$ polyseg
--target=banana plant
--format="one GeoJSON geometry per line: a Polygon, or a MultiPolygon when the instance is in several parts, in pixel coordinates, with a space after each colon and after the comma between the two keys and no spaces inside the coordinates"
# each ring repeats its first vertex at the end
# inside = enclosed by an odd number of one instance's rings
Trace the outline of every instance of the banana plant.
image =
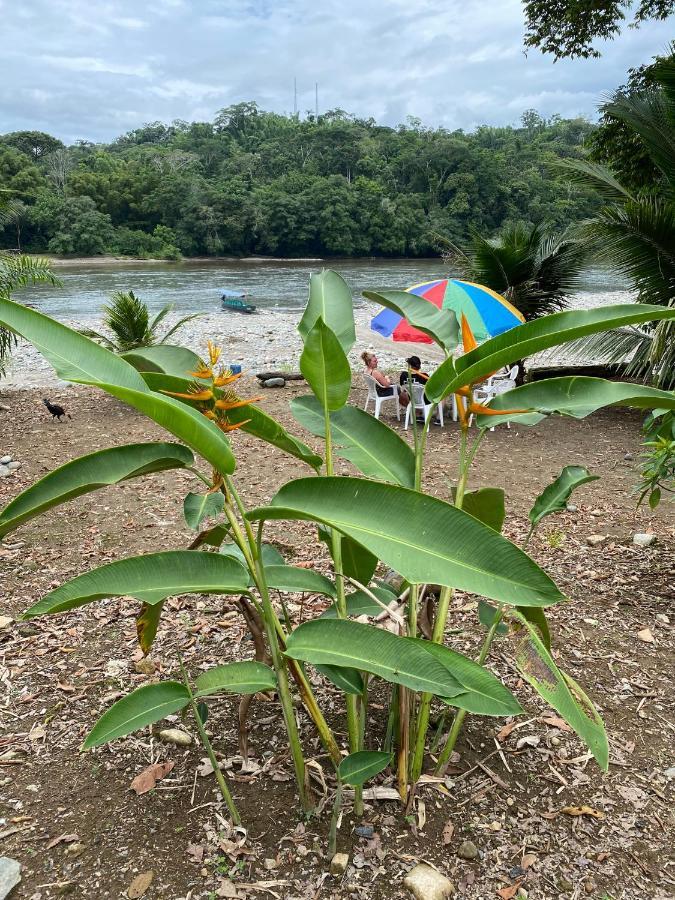
{"type": "Polygon", "coordinates": [[[142,688],[117,703],[95,723],[85,743],[87,749],[124,736],[182,708],[194,709],[198,729],[203,722],[198,703],[208,685],[240,694],[247,705],[256,692],[275,688],[281,708],[302,808],[312,808],[305,758],[297,726],[294,692],[310,718],[333,766],[340,796],[343,782],[354,786],[356,812],[361,810],[361,784],[393,764],[403,802],[410,804],[428,752],[427,733],[432,701],[455,712],[452,726],[436,763],[441,768],[451,753],[466,715],[509,716],[521,713],[521,702],[486,666],[493,638],[503,633],[525,681],[564,717],[606,770],[609,754],[604,725],[583,689],[554,663],[545,610],[565,597],[546,572],[502,533],[505,510],[504,492],[494,488],[470,490],[469,471],[487,427],[506,418],[530,424],[552,414],[585,415],[606,405],[675,409],[675,394],[634,385],[617,385],[597,379],[552,379],[502,394],[487,407],[474,402],[473,387],[499,367],[556,344],[623,325],[675,317],[675,310],[639,304],[547,316],[473,347],[467,323],[413,295],[396,291],[369,291],[366,296],[400,312],[437,342],[446,357],[426,386],[434,404],[455,393],[460,413],[461,441],[456,485],[448,499],[422,492],[426,440],[433,411],[415,435],[412,447],[383,423],[348,405],[351,383],[348,355],[355,342],[352,292],[338,273],[327,271],[311,277],[308,302],[299,327],[304,346],[299,365],[311,392],[290,404],[297,423],[323,444],[318,454],[258,406],[259,398],[241,398],[236,392],[239,377],[220,365],[220,349],[209,343],[204,359],[178,353],[163,362],[144,352],[125,359],[38,312],[0,298],[0,324],[34,344],[64,380],[94,386],[123,401],[167,431],[176,440],[104,449],[66,464],[27,489],[0,512],[0,536],[83,493],[162,470],[181,467],[196,480],[184,503],[185,522],[197,534],[189,547],[117,560],[62,583],[25,612],[26,618],[59,613],[108,597],[131,596],[139,602],[138,637],[144,653],[152,646],[167,597],[208,592],[233,597],[254,637],[257,659],[234,664],[248,668],[199,676],[194,690],[186,679],[142,688]],[[247,509],[237,487],[235,449],[240,429],[306,465],[306,475],[286,483],[265,506],[247,509]],[[265,539],[267,523],[277,520],[313,522],[317,541],[327,542],[332,560],[331,576],[289,565],[265,539]],[[477,661],[455,651],[447,642],[450,602],[455,589],[479,596],[488,633],[477,661]],[[344,693],[348,757],[326,719],[314,686],[322,678],[344,693]],[[295,626],[284,595],[306,591],[325,596],[330,605],[323,615],[295,626]],[[391,702],[386,735],[370,732],[368,715],[369,695],[388,690],[391,702]],[[390,568],[404,580],[399,592],[377,578],[380,566],[390,568]],[[335,457],[349,461],[356,474],[335,476],[335,457]],[[451,358],[461,327],[466,354],[458,360],[451,358]],[[477,416],[477,437],[470,441],[470,416],[477,416]],[[430,585],[440,587],[439,601],[432,603],[430,585]],[[176,371],[180,358],[190,369],[176,371]]]}

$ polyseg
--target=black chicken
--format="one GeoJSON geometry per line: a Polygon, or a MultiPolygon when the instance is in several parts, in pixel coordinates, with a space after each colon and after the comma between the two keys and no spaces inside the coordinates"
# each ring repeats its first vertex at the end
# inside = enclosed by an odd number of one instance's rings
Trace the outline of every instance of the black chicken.
{"type": "Polygon", "coordinates": [[[67,413],[63,407],[57,404],[52,404],[48,399],[44,398],[43,401],[48,410],[52,415],[53,419],[56,418],[60,423],[63,416],[67,416],[70,420],[72,418],[69,413],[67,413]]]}

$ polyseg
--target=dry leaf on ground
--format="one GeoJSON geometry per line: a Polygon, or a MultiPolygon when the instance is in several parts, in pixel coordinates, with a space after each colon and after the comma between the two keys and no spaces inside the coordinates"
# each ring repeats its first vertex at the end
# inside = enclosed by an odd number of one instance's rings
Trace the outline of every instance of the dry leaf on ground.
{"type": "Polygon", "coordinates": [[[571,816],[587,816],[599,819],[604,819],[604,813],[588,806],[583,805],[578,807],[572,806],[567,806],[562,809],[562,812],[571,816]]]}
{"type": "Polygon", "coordinates": [[[503,899],[501,900],[511,900],[515,897],[519,890],[522,882],[519,881],[511,885],[497,890],[497,895],[503,899]]]}
{"type": "Polygon", "coordinates": [[[646,643],[654,643],[654,636],[649,628],[645,628],[638,632],[637,635],[638,639],[646,643]]]}
{"type": "Polygon", "coordinates": [[[133,879],[127,890],[127,897],[131,900],[137,900],[144,895],[153,880],[154,874],[153,870],[148,871],[140,874],[133,879]]]}
{"type": "Polygon", "coordinates": [[[154,788],[157,782],[163,778],[174,768],[175,761],[168,761],[164,763],[155,763],[148,767],[133,779],[130,785],[130,789],[136,792],[137,796],[143,794],[154,788]]]}
{"type": "Polygon", "coordinates": [[[451,841],[454,833],[455,827],[452,821],[448,820],[445,825],[442,832],[442,841],[444,845],[448,845],[451,841]]]}
{"type": "Polygon", "coordinates": [[[79,835],[75,833],[66,834],[67,833],[56,837],[50,840],[47,844],[45,849],[49,850],[61,843],[74,843],[80,841],[79,835]]]}

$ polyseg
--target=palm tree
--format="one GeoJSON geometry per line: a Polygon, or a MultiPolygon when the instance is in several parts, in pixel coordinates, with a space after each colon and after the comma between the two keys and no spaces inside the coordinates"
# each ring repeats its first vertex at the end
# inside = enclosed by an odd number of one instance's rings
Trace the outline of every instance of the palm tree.
{"type": "Polygon", "coordinates": [[[104,323],[113,335],[112,339],[91,329],[82,329],[81,333],[98,341],[114,352],[123,353],[134,349],[166,343],[167,339],[186,323],[200,314],[192,314],[181,319],[160,337],[158,333],[158,327],[162,321],[173,309],[172,303],[164,306],[151,322],[148,306],[130,290],[129,292],[115,292],[112,296],[111,303],[103,307],[104,323]]]}
{"type": "MultiPolygon", "coordinates": [[[[47,260],[34,258],[21,254],[0,251],[0,298],[8,300],[14,291],[33,283],[44,282],[56,283],[56,279],[51,272],[47,260]]],[[[0,377],[5,374],[7,360],[16,343],[15,334],[0,325],[0,377]]],[[[12,220],[15,209],[13,200],[8,196],[11,192],[0,189],[0,227],[12,220]]]]}
{"type": "Polygon", "coordinates": [[[558,311],[566,306],[568,295],[580,288],[580,277],[587,258],[587,251],[584,244],[564,234],[555,234],[540,226],[518,223],[505,226],[496,238],[487,238],[474,231],[469,248],[463,249],[451,245],[444,255],[445,259],[466,278],[484,285],[503,295],[529,320],[558,311]]]}
{"type": "MultiPolygon", "coordinates": [[[[586,161],[568,160],[561,163],[578,183],[594,188],[605,202],[599,212],[580,226],[580,239],[585,240],[597,258],[628,279],[635,286],[639,302],[670,306],[675,305],[675,60],[672,56],[653,69],[656,86],[631,94],[623,94],[604,107],[605,113],[624,124],[637,139],[653,164],[656,174],[654,184],[634,191],[620,182],[609,167],[586,161]]],[[[661,387],[675,388],[675,327],[665,321],[652,328],[633,329],[577,342],[577,352],[601,357],[607,362],[622,362],[630,358],[626,374],[639,375],[661,387]]]]}

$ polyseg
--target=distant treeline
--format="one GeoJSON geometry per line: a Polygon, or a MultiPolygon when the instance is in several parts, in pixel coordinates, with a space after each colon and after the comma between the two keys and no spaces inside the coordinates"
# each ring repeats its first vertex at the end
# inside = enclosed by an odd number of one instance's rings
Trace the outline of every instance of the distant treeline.
{"type": "Polygon", "coordinates": [[[533,110],[523,114],[520,127],[481,127],[470,133],[426,128],[413,118],[395,129],[336,110],[302,120],[260,110],[255,103],[241,103],[222,110],[212,123],[152,123],[130,132],[107,145],[79,141],[68,148],[51,135],[27,130],[0,136],[0,187],[11,190],[16,201],[13,220],[0,234],[0,247],[58,254],[94,255],[107,253],[152,257],[264,254],[282,256],[418,256],[436,253],[443,240],[463,241],[473,227],[489,235],[509,221],[544,223],[561,229],[591,213],[598,201],[571,185],[554,163],[561,158],[582,156],[594,126],[584,119],[545,119],[533,110]]]}

